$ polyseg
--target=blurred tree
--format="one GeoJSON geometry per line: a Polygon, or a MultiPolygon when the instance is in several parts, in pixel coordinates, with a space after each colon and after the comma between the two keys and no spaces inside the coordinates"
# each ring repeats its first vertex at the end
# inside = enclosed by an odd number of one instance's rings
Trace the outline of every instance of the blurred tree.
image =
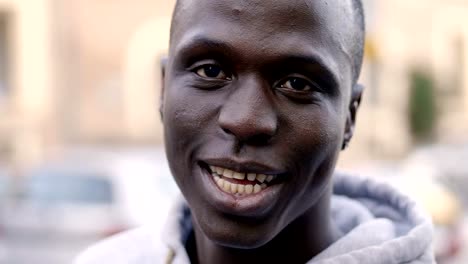
{"type": "Polygon", "coordinates": [[[413,70],[410,74],[410,85],[409,108],[409,125],[413,139],[417,143],[421,143],[432,139],[436,122],[436,101],[433,81],[429,74],[419,70],[413,70]]]}

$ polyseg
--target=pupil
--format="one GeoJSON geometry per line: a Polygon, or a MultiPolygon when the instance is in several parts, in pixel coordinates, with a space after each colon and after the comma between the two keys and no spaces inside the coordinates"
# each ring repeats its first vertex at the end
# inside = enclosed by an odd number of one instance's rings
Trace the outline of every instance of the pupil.
{"type": "Polygon", "coordinates": [[[299,78],[294,78],[290,80],[291,86],[293,88],[297,90],[304,90],[306,88],[307,84],[305,81],[299,78]]]}
{"type": "Polygon", "coordinates": [[[205,68],[205,72],[206,76],[213,78],[217,77],[221,73],[221,69],[219,67],[213,66],[206,66],[205,68]]]}

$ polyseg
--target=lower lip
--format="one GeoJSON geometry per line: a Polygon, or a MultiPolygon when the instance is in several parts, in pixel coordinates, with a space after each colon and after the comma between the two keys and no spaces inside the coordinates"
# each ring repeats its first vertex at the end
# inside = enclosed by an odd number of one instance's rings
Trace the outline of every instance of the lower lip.
{"type": "Polygon", "coordinates": [[[198,167],[202,175],[201,180],[208,197],[207,196],[208,202],[221,212],[238,216],[251,217],[259,217],[263,216],[270,211],[272,207],[276,204],[280,196],[280,191],[282,188],[283,184],[275,184],[257,193],[253,194],[238,196],[224,192],[217,185],[214,180],[212,175],[205,169],[198,167]]]}

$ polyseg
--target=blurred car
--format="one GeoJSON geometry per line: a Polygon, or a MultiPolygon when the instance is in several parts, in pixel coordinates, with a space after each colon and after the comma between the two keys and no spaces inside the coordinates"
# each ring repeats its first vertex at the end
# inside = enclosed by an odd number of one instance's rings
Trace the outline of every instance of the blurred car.
{"type": "Polygon", "coordinates": [[[171,176],[163,149],[159,148],[124,148],[74,147],[62,152],[54,158],[50,159],[21,179],[18,184],[20,194],[8,207],[7,213],[0,217],[0,221],[6,220],[4,227],[7,233],[8,262],[0,259],[0,263],[17,264],[40,264],[44,263],[51,264],[71,263],[73,259],[80,251],[101,239],[125,229],[143,225],[153,225],[156,231],[166,219],[171,204],[179,192],[171,176]]]}
{"type": "MultiPolygon", "coordinates": [[[[0,169],[0,216],[3,215],[4,209],[7,202],[10,198],[11,189],[12,183],[12,179],[10,175],[8,174],[6,170],[2,169],[0,169]]],[[[0,263],[6,263],[6,252],[4,232],[1,221],[1,216],[0,219],[0,263]]]]}
{"type": "Polygon", "coordinates": [[[1,217],[5,238],[8,263],[46,263],[50,264],[59,263],[69,263],[76,253],[92,243],[126,229],[128,225],[119,207],[115,187],[111,176],[103,172],[86,169],[80,168],[44,168],[34,172],[23,179],[19,196],[7,205],[1,217]]]}
{"type": "Polygon", "coordinates": [[[160,226],[165,222],[167,214],[174,201],[181,194],[173,179],[168,165],[164,149],[160,147],[109,148],[91,147],[82,146],[69,149],[61,155],[59,163],[69,166],[74,166],[77,162],[83,164],[87,167],[95,167],[105,171],[112,176],[112,180],[115,186],[117,198],[120,207],[128,219],[131,226],[151,225],[155,227],[160,226]]]}
{"type": "MultiPolygon", "coordinates": [[[[11,182],[11,178],[8,174],[6,170],[2,169],[0,169],[0,198],[4,198],[7,196],[11,182]]],[[[0,199],[0,202],[4,200],[2,199],[0,199]]]]}

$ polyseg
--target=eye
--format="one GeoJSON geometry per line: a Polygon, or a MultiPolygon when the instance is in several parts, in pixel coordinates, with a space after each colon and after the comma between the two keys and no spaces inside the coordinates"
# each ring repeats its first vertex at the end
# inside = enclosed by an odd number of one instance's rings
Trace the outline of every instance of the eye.
{"type": "Polygon", "coordinates": [[[213,64],[206,64],[208,65],[203,65],[197,68],[195,71],[196,74],[204,78],[217,79],[222,79],[226,80],[230,79],[222,69],[220,66],[213,64]]]}
{"type": "Polygon", "coordinates": [[[309,81],[303,78],[297,77],[290,77],[280,85],[281,88],[285,88],[294,90],[299,91],[308,91],[312,90],[312,86],[313,86],[309,81]]]}

